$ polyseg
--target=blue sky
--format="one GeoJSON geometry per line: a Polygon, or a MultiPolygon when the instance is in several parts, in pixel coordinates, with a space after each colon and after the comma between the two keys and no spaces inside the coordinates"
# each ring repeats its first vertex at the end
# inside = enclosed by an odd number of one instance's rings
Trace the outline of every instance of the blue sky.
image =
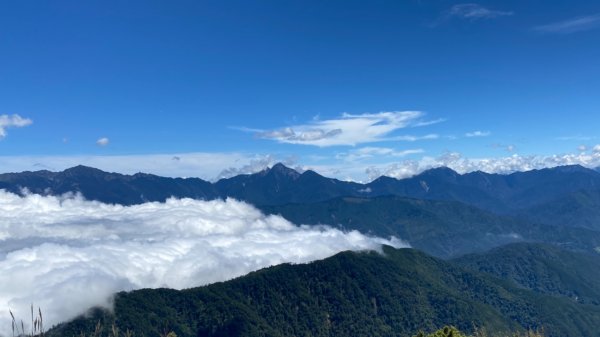
{"type": "Polygon", "coordinates": [[[62,169],[79,163],[126,173],[142,171],[171,176],[198,176],[208,179],[260,169],[277,161],[343,179],[368,180],[380,174],[402,177],[432,166],[447,165],[462,172],[480,169],[491,172],[503,172],[574,163],[600,167],[600,42],[600,4],[590,1],[484,1],[473,3],[450,1],[342,1],[21,1],[0,3],[0,171],[62,169]]]}

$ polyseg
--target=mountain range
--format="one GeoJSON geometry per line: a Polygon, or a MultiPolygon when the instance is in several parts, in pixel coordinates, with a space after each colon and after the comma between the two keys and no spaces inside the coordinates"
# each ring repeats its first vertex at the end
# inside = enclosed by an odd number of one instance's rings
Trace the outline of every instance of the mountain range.
{"type": "Polygon", "coordinates": [[[0,174],[0,188],[21,194],[25,189],[33,193],[52,195],[76,192],[91,200],[128,205],[151,201],[163,201],[170,197],[203,199],[234,198],[253,204],[268,214],[280,214],[296,224],[324,224],[381,236],[395,236],[408,241],[415,247],[435,256],[446,258],[483,250],[513,242],[548,242],[575,250],[592,251],[600,246],[600,197],[600,172],[579,166],[565,166],[503,175],[475,172],[461,175],[448,168],[431,169],[411,178],[397,179],[383,176],[367,184],[362,184],[323,177],[313,171],[298,172],[281,164],[277,164],[270,168],[254,174],[240,175],[212,183],[196,178],[169,178],[146,174],[124,175],[82,166],[74,167],[61,172],[42,171],[0,174]]]}
{"type": "Polygon", "coordinates": [[[457,201],[502,214],[526,213],[547,204],[554,204],[567,197],[573,200],[585,199],[589,202],[596,202],[600,194],[600,172],[577,165],[518,172],[506,175],[485,173],[479,171],[460,175],[451,169],[443,167],[428,170],[411,178],[399,179],[382,176],[367,184],[343,181],[324,177],[310,170],[300,173],[281,164],[277,164],[257,173],[240,175],[211,183],[198,178],[168,178],[142,173],[127,175],[106,172],[85,166],[78,166],[59,172],[41,171],[0,174],[0,187],[15,192],[25,188],[34,193],[51,194],[61,194],[69,192],[80,192],[88,199],[128,205],[151,201],[163,201],[170,196],[209,199],[231,197],[257,205],[275,205],[323,201],[342,196],[369,197],[392,195],[421,199],[457,201]]]}

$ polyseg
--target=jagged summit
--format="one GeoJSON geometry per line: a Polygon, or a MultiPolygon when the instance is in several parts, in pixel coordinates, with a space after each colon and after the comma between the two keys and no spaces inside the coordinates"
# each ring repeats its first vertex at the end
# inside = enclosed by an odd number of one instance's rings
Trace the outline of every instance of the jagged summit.
{"type": "Polygon", "coordinates": [[[440,167],[432,168],[424,171],[417,175],[417,177],[436,176],[449,177],[453,177],[460,176],[460,174],[449,167],[442,166],[440,167]]]}
{"type": "Polygon", "coordinates": [[[290,177],[294,179],[298,178],[300,175],[300,173],[294,169],[286,166],[282,163],[277,163],[273,165],[273,166],[262,171],[264,176],[265,175],[270,174],[274,175],[285,176],[290,177]]]}

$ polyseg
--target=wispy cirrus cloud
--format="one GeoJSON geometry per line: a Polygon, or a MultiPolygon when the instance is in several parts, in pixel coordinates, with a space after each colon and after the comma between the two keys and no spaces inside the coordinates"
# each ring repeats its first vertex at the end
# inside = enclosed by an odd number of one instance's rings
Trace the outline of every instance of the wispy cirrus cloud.
{"type": "Polygon", "coordinates": [[[432,125],[440,123],[447,121],[447,119],[443,118],[437,118],[439,119],[430,120],[426,120],[418,122],[413,125],[413,127],[419,127],[432,125]]]}
{"type": "Polygon", "coordinates": [[[431,140],[438,139],[441,137],[437,134],[426,134],[428,135],[421,136],[405,135],[393,137],[390,138],[390,140],[404,141],[413,142],[423,140],[431,140]]]}
{"type": "Polygon", "coordinates": [[[32,124],[34,122],[28,118],[24,118],[17,114],[9,115],[3,114],[5,115],[0,115],[0,140],[6,137],[7,134],[6,129],[11,128],[18,128],[27,126],[32,124]]]}
{"type": "Polygon", "coordinates": [[[513,12],[509,11],[494,10],[475,3],[465,3],[461,4],[457,4],[451,7],[447,14],[447,17],[454,17],[471,20],[485,19],[489,19],[504,16],[509,16],[514,14],[513,12]]]}
{"type": "MultiPolygon", "coordinates": [[[[441,120],[427,121],[422,120],[425,114],[420,111],[389,111],[376,113],[353,114],[345,113],[338,118],[322,120],[314,118],[310,123],[296,125],[270,130],[263,130],[254,133],[259,138],[272,140],[282,143],[308,145],[320,147],[337,146],[354,146],[359,144],[385,141],[390,140],[389,136],[395,131],[412,126],[423,126],[441,122],[441,120]]],[[[418,140],[418,138],[411,136],[407,140],[418,140]]],[[[401,136],[396,140],[402,140],[401,136]]]]}
{"type": "Polygon", "coordinates": [[[464,3],[460,4],[456,4],[451,7],[440,15],[440,17],[429,25],[430,28],[435,28],[453,19],[473,21],[487,20],[501,17],[510,16],[515,13],[511,11],[506,11],[488,8],[476,3],[464,3]]]}
{"type": "Polygon", "coordinates": [[[488,131],[483,131],[477,130],[475,131],[465,133],[465,137],[471,138],[474,137],[486,137],[492,134],[488,131]]]}
{"type": "Polygon", "coordinates": [[[397,150],[392,148],[382,147],[365,147],[346,152],[336,154],[336,159],[351,162],[375,158],[395,158],[404,157],[413,154],[419,154],[425,151],[422,149],[417,149],[397,150]]]}
{"type": "Polygon", "coordinates": [[[543,25],[540,25],[533,28],[535,32],[536,31],[541,33],[568,34],[595,29],[600,27],[600,13],[597,14],[572,18],[565,20],[543,25]]]}

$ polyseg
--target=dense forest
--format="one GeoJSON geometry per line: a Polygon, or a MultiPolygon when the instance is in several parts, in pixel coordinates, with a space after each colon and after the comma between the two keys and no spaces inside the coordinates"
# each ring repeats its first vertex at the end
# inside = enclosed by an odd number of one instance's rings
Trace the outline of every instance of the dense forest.
{"type": "Polygon", "coordinates": [[[476,326],[499,333],[544,328],[548,336],[594,336],[600,321],[600,307],[592,304],[580,303],[566,296],[555,296],[523,288],[512,282],[462,267],[457,263],[444,261],[426,255],[414,249],[398,249],[384,247],[383,253],[369,252],[345,252],[324,260],[306,264],[295,265],[285,264],[264,269],[230,281],[181,291],[166,289],[145,289],[116,295],[114,311],[96,310],[69,323],[60,325],[49,332],[49,336],[70,336],[92,330],[99,321],[105,326],[117,325],[122,331],[131,330],[140,335],[155,336],[166,330],[181,336],[408,336],[420,330],[431,331],[450,324],[467,333],[473,333],[476,326]]]}

